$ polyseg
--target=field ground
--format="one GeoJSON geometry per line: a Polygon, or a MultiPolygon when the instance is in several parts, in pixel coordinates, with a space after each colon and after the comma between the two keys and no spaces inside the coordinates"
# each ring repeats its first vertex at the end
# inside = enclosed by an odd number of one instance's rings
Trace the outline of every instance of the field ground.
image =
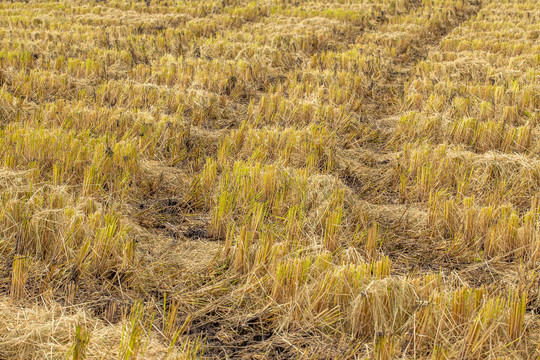
{"type": "Polygon", "coordinates": [[[36,1],[0,2],[0,359],[193,359],[197,358],[290,359],[532,359],[540,357],[540,117],[540,8],[536,0],[287,0],[97,1],[36,1]]]}

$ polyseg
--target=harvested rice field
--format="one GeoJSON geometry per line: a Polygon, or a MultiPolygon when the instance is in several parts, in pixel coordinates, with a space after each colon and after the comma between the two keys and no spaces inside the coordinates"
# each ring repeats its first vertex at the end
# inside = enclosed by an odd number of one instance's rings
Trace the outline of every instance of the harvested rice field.
{"type": "Polygon", "coordinates": [[[533,0],[124,0],[0,1],[0,359],[123,359],[540,359],[540,4],[533,0]]]}

